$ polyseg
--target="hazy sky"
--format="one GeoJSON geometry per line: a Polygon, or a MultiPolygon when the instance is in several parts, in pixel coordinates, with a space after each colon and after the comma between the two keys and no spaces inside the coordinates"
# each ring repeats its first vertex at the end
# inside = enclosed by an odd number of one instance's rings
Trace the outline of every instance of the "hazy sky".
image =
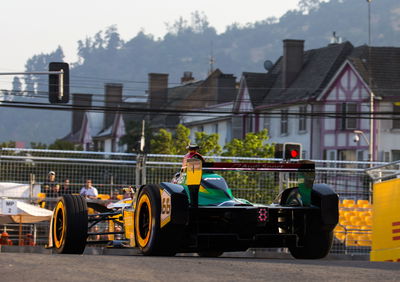
{"type": "MultiPolygon", "coordinates": [[[[223,32],[227,26],[235,22],[242,24],[263,20],[271,16],[280,17],[288,10],[296,8],[299,0],[253,0],[239,1],[217,0],[200,0],[196,1],[180,0],[147,0],[143,1],[131,0],[69,0],[65,1],[47,0],[0,0],[0,36],[1,40],[0,55],[0,72],[23,71],[26,60],[36,54],[47,53],[55,50],[58,45],[62,46],[67,62],[75,62],[76,58],[77,41],[92,35],[112,25],[116,25],[123,40],[131,39],[142,29],[146,32],[161,38],[166,32],[166,23],[172,23],[181,17],[189,20],[191,13],[195,11],[204,12],[212,26],[216,28],[219,33],[223,32]]],[[[0,78],[0,89],[4,89],[5,76],[0,78]]]]}

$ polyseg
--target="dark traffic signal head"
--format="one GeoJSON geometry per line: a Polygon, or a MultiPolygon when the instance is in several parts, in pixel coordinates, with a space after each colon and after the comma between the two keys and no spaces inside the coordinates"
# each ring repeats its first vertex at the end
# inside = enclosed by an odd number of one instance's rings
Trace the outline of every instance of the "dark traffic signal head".
{"type": "Polygon", "coordinates": [[[49,103],[69,103],[69,67],[68,63],[60,62],[51,62],[49,65],[49,72],[55,71],[56,72],[63,71],[62,80],[61,82],[60,78],[60,74],[49,74],[49,103]],[[62,87],[62,91],[60,91],[61,89],[62,87]]]}

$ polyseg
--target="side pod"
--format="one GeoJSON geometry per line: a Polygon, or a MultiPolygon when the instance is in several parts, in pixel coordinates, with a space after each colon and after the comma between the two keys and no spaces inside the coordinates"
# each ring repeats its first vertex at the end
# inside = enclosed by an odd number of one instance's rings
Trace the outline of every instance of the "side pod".
{"type": "Polygon", "coordinates": [[[170,205],[171,209],[171,219],[170,223],[180,225],[187,225],[189,220],[189,201],[188,196],[184,188],[180,185],[167,182],[162,182],[160,185],[163,190],[167,192],[170,196],[171,201],[170,205]]]}

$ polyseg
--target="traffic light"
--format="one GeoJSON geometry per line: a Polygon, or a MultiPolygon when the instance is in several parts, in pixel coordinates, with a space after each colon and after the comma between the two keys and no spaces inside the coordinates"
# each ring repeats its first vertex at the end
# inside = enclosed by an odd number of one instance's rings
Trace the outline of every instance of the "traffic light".
{"type": "Polygon", "coordinates": [[[283,146],[284,158],[285,160],[296,159],[300,159],[301,157],[301,144],[295,143],[284,143],[283,146]]]}
{"type": "Polygon", "coordinates": [[[49,65],[49,72],[58,72],[63,71],[62,78],[60,81],[60,74],[49,74],[49,103],[69,103],[69,67],[68,63],[60,62],[51,62],[49,65]]]}

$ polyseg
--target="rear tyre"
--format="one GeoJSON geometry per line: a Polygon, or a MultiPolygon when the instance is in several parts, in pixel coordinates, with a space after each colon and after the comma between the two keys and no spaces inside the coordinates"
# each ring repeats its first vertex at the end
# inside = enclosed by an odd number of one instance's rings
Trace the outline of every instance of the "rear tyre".
{"type": "Polygon", "coordinates": [[[135,235],[137,244],[141,252],[145,255],[153,255],[174,256],[177,251],[177,246],[182,232],[181,227],[169,224],[162,228],[161,229],[160,222],[161,206],[160,187],[156,185],[146,185],[141,191],[137,200],[135,215],[135,235]]]}
{"type": "Polygon", "coordinates": [[[289,246],[289,249],[292,256],[297,259],[320,259],[325,257],[328,255],[332,245],[333,239],[333,231],[323,230],[320,224],[318,228],[309,224],[306,228],[310,229],[303,235],[301,246],[289,246]]]}
{"type": "Polygon", "coordinates": [[[70,195],[63,195],[61,199],[58,201],[53,213],[53,223],[51,233],[52,231],[53,243],[54,247],[57,253],[64,254],[82,254],[85,248],[88,230],[88,218],[86,201],[82,196],[70,195]]]}

